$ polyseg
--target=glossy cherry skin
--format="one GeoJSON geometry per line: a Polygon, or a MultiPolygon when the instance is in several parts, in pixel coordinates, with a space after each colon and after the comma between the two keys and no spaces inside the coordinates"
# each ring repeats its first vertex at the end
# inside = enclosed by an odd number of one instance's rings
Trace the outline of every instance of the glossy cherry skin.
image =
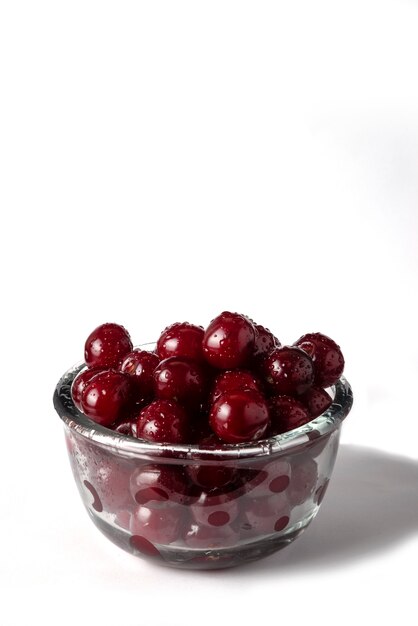
{"type": "Polygon", "coordinates": [[[154,391],[157,398],[163,400],[172,400],[178,402],[186,407],[196,410],[205,398],[207,387],[207,383],[205,374],[205,370],[199,363],[183,358],[171,357],[160,362],[153,375],[154,381],[154,391]]]}
{"type": "Polygon", "coordinates": [[[123,359],[119,367],[120,371],[130,375],[134,383],[137,397],[140,398],[151,398],[153,393],[153,373],[159,362],[159,358],[155,353],[139,349],[129,352],[123,359]]]}
{"type": "Polygon", "coordinates": [[[274,349],[269,356],[265,359],[263,364],[266,380],[272,392],[276,395],[301,395],[313,384],[314,372],[312,359],[300,348],[293,346],[282,346],[274,349]]]}
{"type": "Polygon", "coordinates": [[[335,384],[343,373],[344,367],[344,358],[340,348],[332,339],[320,333],[310,333],[304,335],[297,340],[294,345],[298,346],[308,353],[313,360],[314,368],[315,384],[321,387],[328,387],[335,384]]]}
{"type": "Polygon", "coordinates": [[[232,523],[237,519],[239,512],[238,499],[230,498],[228,494],[214,494],[202,491],[197,500],[189,507],[196,523],[205,525],[218,527],[228,525],[232,523]]]}
{"type": "Polygon", "coordinates": [[[191,429],[190,420],[186,412],[180,405],[173,401],[163,400],[157,400],[144,407],[139,414],[137,421],[137,437],[153,442],[160,443],[188,443],[191,429]]]}
{"type": "MultiPolygon", "coordinates": [[[[189,477],[195,485],[206,491],[219,490],[220,491],[238,480],[239,474],[237,469],[233,467],[224,465],[215,459],[211,464],[195,464],[186,466],[186,471],[189,477]]],[[[225,444],[214,434],[201,438],[198,445],[205,448],[217,449],[216,448],[225,444]]]]}
{"type": "Polygon", "coordinates": [[[300,401],[305,405],[309,413],[311,419],[315,418],[323,413],[331,406],[333,401],[331,397],[325,390],[320,387],[314,386],[309,389],[300,397],[300,401]]]}
{"type": "Polygon", "coordinates": [[[216,402],[211,407],[209,419],[211,427],[217,436],[222,440],[228,443],[240,443],[255,440],[262,438],[268,427],[269,423],[269,413],[266,401],[263,395],[259,392],[255,390],[250,389],[223,393],[216,402]]]}
{"type": "Polygon", "coordinates": [[[84,390],[87,385],[96,375],[105,370],[98,368],[88,368],[83,371],[77,375],[73,382],[71,389],[72,398],[74,403],[79,410],[82,410],[81,404],[81,400],[82,394],[84,390]]]}
{"type": "Polygon", "coordinates": [[[169,544],[178,539],[181,535],[183,524],[183,515],[184,517],[183,507],[166,507],[163,509],[155,509],[142,505],[138,505],[131,517],[130,522],[130,530],[133,535],[144,538],[150,542],[164,545],[169,544]]]}
{"type": "Polygon", "coordinates": [[[81,402],[82,411],[92,420],[104,426],[109,426],[127,415],[131,409],[133,404],[133,398],[131,381],[129,376],[120,372],[109,370],[97,374],[87,385],[82,393],[81,402]]]}
{"type": "Polygon", "coordinates": [[[160,336],[157,342],[157,351],[160,361],[170,357],[187,358],[198,362],[203,360],[202,347],[204,332],[204,328],[185,322],[181,323],[176,323],[172,324],[165,329],[160,336]]]}
{"type": "Polygon", "coordinates": [[[254,352],[255,336],[255,330],[253,324],[245,317],[236,313],[224,312],[211,322],[205,332],[203,340],[203,354],[208,363],[214,367],[221,369],[230,369],[244,367],[250,360],[254,352]]]}
{"type": "Polygon", "coordinates": [[[210,400],[212,404],[225,392],[235,391],[241,389],[253,389],[259,391],[261,386],[260,382],[254,374],[247,370],[240,370],[230,370],[220,373],[215,379],[212,391],[210,395],[210,400]]]}
{"type": "Polygon", "coordinates": [[[280,347],[281,345],[280,341],[272,334],[270,330],[260,325],[256,324],[255,327],[255,340],[254,351],[253,355],[254,359],[260,361],[269,355],[275,347],[280,347]]]}
{"type": "Polygon", "coordinates": [[[269,407],[271,423],[270,430],[273,435],[284,433],[304,425],[312,419],[306,406],[301,402],[293,397],[282,395],[270,398],[269,403],[269,407]]]}
{"type": "Polygon", "coordinates": [[[291,466],[291,478],[287,493],[288,499],[291,505],[299,505],[301,504],[311,497],[315,490],[318,478],[318,468],[317,464],[313,458],[307,454],[304,454],[292,459],[291,466]]]}
{"type": "Polygon", "coordinates": [[[129,334],[124,327],[113,323],[107,323],[99,326],[90,334],[85,343],[85,362],[89,367],[104,368],[108,368],[117,367],[126,354],[131,351],[133,347],[129,334]]]}
{"type": "Polygon", "coordinates": [[[144,505],[150,508],[162,508],[167,506],[171,503],[182,504],[186,504],[189,488],[188,482],[182,468],[174,466],[159,464],[149,464],[137,468],[132,474],[130,478],[130,493],[137,504],[144,505]]]}

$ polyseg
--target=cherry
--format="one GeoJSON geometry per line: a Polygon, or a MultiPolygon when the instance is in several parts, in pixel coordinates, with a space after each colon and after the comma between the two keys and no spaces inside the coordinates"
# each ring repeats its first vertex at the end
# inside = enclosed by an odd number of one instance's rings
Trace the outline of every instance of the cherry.
{"type": "Polygon", "coordinates": [[[216,402],[222,393],[234,391],[241,389],[252,389],[260,391],[260,381],[250,371],[244,370],[230,370],[221,373],[216,377],[210,398],[212,403],[216,402]]]}
{"type": "Polygon", "coordinates": [[[77,375],[72,384],[71,391],[73,401],[76,406],[79,410],[82,410],[81,403],[81,397],[84,390],[87,385],[93,378],[97,374],[105,370],[98,368],[87,368],[77,375]]]}
{"type": "Polygon", "coordinates": [[[150,464],[137,468],[132,474],[130,480],[130,491],[134,499],[138,504],[145,505],[150,508],[160,508],[165,507],[171,503],[182,504],[186,503],[188,491],[188,483],[182,468],[174,466],[159,464],[150,464]]]}
{"type": "Polygon", "coordinates": [[[106,458],[96,453],[87,458],[87,462],[89,470],[89,480],[84,482],[85,486],[91,493],[93,497],[96,492],[105,510],[110,513],[116,513],[122,507],[126,508],[130,504],[131,500],[129,489],[130,468],[124,465],[113,458],[106,458]]]}
{"type": "Polygon", "coordinates": [[[254,350],[255,336],[255,332],[253,324],[243,316],[237,313],[223,312],[210,323],[204,334],[203,341],[203,353],[206,360],[213,366],[222,369],[227,369],[238,368],[244,366],[249,362],[254,350]]]}
{"type": "Polygon", "coordinates": [[[299,455],[292,459],[291,476],[290,484],[287,493],[289,501],[292,505],[299,505],[309,499],[315,490],[318,478],[318,467],[316,462],[307,454],[303,455],[299,455]]]}
{"type": "Polygon", "coordinates": [[[120,361],[128,352],[132,351],[133,346],[129,334],[125,328],[117,324],[111,323],[107,323],[99,326],[90,334],[85,343],[85,361],[87,365],[91,367],[106,368],[117,367],[120,361]]]}
{"type": "Polygon", "coordinates": [[[282,531],[287,527],[290,519],[291,508],[285,494],[281,493],[269,497],[255,498],[246,498],[243,503],[243,507],[247,523],[243,527],[252,534],[258,535],[265,534],[269,534],[282,531]]]}
{"type": "Polygon", "coordinates": [[[158,400],[151,403],[140,411],[137,421],[137,437],[153,442],[160,443],[187,443],[190,437],[190,421],[186,413],[182,407],[174,401],[162,400],[158,400]]]}
{"type": "Polygon", "coordinates": [[[281,434],[299,427],[307,423],[312,419],[306,407],[298,400],[290,396],[282,395],[270,398],[269,407],[271,422],[271,430],[273,435],[281,434]]]}
{"type": "MultiPolygon", "coordinates": [[[[210,465],[198,464],[190,465],[186,466],[186,470],[189,477],[195,485],[207,491],[220,490],[230,485],[238,479],[238,470],[230,466],[226,466],[214,460],[210,465]]],[[[215,434],[200,439],[199,445],[208,448],[215,448],[224,444],[215,434]]]]}
{"type": "Polygon", "coordinates": [[[331,397],[325,390],[320,387],[311,387],[300,397],[300,401],[304,404],[309,412],[310,419],[316,418],[327,410],[331,406],[333,401],[331,397]]]}
{"type": "Polygon", "coordinates": [[[236,545],[239,539],[239,536],[236,530],[229,525],[217,526],[209,526],[193,521],[190,525],[186,527],[184,535],[184,542],[189,548],[206,550],[224,548],[236,545]]]}
{"type": "Polygon", "coordinates": [[[119,369],[123,372],[132,376],[132,379],[135,384],[136,392],[138,398],[151,398],[153,393],[153,373],[159,362],[158,356],[154,353],[143,350],[137,349],[128,353],[121,362],[119,369]]]}
{"type": "Polygon", "coordinates": [[[313,361],[314,366],[315,384],[321,387],[329,387],[335,384],[339,379],[344,369],[344,358],[340,348],[332,339],[320,333],[310,333],[304,335],[297,340],[294,345],[299,347],[309,354],[313,361]]]}
{"type": "Polygon", "coordinates": [[[275,347],[280,347],[281,345],[280,341],[272,334],[270,330],[260,325],[256,324],[255,326],[255,342],[254,351],[253,355],[256,360],[260,361],[264,358],[270,354],[275,347]]]}
{"type": "Polygon", "coordinates": [[[132,406],[133,398],[131,382],[129,376],[120,372],[110,370],[101,372],[92,378],[83,391],[81,399],[81,405],[83,413],[94,421],[104,426],[109,426],[116,421],[126,416],[132,406]]]}
{"type": "Polygon", "coordinates": [[[274,349],[271,353],[265,360],[263,365],[265,372],[267,381],[273,393],[279,395],[301,395],[312,385],[314,376],[312,359],[303,350],[298,347],[292,346],[282,346],[274,349]]]}
{"type": "Polygon", "coordinates": [[[156,397],[163,400],[173,400],[178,402],[189,408],[197,409],[205,397],[206,389],[206,380],[204,368],[196,362],[186,359],[180,359],[176,357],[171,357],[162,361],[154,371],[154,388],[156,397]]]}
{"type": "Polygon", "coordinates": [[[144,538],[150,542],[160,544],[169,544],[178,539],[181,534],[183,519],[183,510],[179,507],[167,507],[163,509],[155,509],[142,505],[138,505],[130,519],[130,530],[133,535],[144,538]]]}
{"type": "Polygon", "coordinates": [[[135,418],[124,418],[112,426],[112,430],[126,436],[136,437],[136,433],[137,421],[135,418]]]}
{"type": "Polygon", "coordinates": [[[266,431],[269,424],[269,414],[267,405],[264,396],[259,392],[250,388],[249,390],[239,390],[222,394],[216,402],[212,405],[209,418],[210,424],[213,430],[219,438],[228,443],[239,443],[254,440],[261,438],[266,431]]]}
{"type": "Polygon", "coordinates": [[[228,525],[235,521],[239,513],[238,499],[230,498],[228,494],[210,493],[202,491],[195,503],[191,504],[190,508],[197,523],[216,527],[228,525]]]}
{"type": "Polygon", "coordinates": [[[204,332],[203,328],[186,322],[182,323],[176,323],[172,324],[165,329],[160,336],[157,343],[157,353],[161,360],[171,357],[185,357],[197,361],[203,361],[202,346],[204,332]]]}

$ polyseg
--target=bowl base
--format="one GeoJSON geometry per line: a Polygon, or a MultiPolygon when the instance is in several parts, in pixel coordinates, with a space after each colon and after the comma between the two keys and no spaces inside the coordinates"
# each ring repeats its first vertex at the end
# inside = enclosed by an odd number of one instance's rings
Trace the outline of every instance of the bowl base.
{"type": "Polygon", "coordinates": [[[87,509],[93,521],[98,529],[115,544],[129,553],[165,566],[185,569],[204,570],[229,568],[248,563],[264,558],[284,548],[294,541],[305,530],[315,515],[314,512],[302,521],[289,528],[285,533],[270,535],[256,541],[251,541],[232,548],[216,548],[204,550],[190,549],[173,544],[168,546],[154,545],[141,538],[136,543],[130,534],[124,530],[116,527],[87,509]]]}

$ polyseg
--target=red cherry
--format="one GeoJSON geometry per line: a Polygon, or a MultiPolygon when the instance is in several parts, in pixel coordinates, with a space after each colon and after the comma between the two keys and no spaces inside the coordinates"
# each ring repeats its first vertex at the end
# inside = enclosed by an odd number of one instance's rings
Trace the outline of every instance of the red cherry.
{"type": "Polygon", "coordinates": [[[157,343],[157,353],[161,360],[171,357],[185,357],[197,361],[203,361],[202,348],[202,342],[204,334],[203,328],[186,322],[182,323],[176,323],[172,324],[165,329],[160,336],[157,343]]]}
{"type": "Polygon", "coordinates": [[[228,525],[235,521],[239,513],[238,499],[230,498],[228,494],[211,494],[202,490],[197,501],[191,504],[190,508],[193,514],[195,521],[199,524],[218,527],[228,525]]]}
{"type": "Polygon", "coordinates": [[[269,534],[282,531],[287,527],[290,519],[291,508],[287,499],[286,494],[280,493],[269,497],[255,498],[246,498],[243,505],[247,524],[243,525],[249,533],[255,535],[260,535],[269,534]]]}
{"type": "Polygon", "coordinates": [[[82,411],[92,420],[104,426],[109,426],[116,421],[125,417],[132,407],[133,399],[131,382],[129,376],[122,373],[110,370],[101,372],[92,378],[85,388],[82,394],[81,401],[82,411]]]}
{"type": "Polygon", "coordinates": [[[137,437],[153,442],[160,443],[187,443],[190,437],[190,421],[186,413],[182,407],[173,401],[163,400],[158,400],[151,403],[141,410],[137,422],[137,437]]]}
{"type": "Polygon", "coordinates": [[[197,409],[205,397],[206,387],[205,369],[197,362],[186,359],[180,359],[176,357],[171,357],[162,361],[154,371],[154,388],[156,397],[163,400],[174,400],[189,408],[197,409]]]}
{"type": "Polygon", "coordinates": [[[79,410],[82,410],[81,403],[81,397],[84,390],[87,385],[93,378],[97,374],[105,370],[98,368],[87,368],[77,375],[73,382],[71,389],[72,398],[74,403],[79,410]]]}
{"type": "Polygon", "coordinates": [[[265,372],[267,381],[273,393],[277,395],[300,395],[306,391],[313,383],[313,364],[311,358],[300,348],[293,346],[282,346],[284,347],[275,348],[265,360],[263,365],[265,372]]]}
{"type": "Polygon", "coordinates": [[[251,389],[249,390],[239,390],[222,394],[216,402],[212,405],[209,418],[210,424],[213,430],[219,438],[228,443],[238,443],[255,440],[261,438],[266,431],[269,424],[269,414],[267,405],[264,396],[259,392],[251,389]]]}
{"type": "Polygon", "coordinates": [[[337,382],[344,370],[344,358],[340,348],[332,339],[320,333],[310,333],[304,335],[297,340],[294,345],[298,346],[308,353],[312,359],[314,364],[315,384],[321,387],[329,387],[337,382]]]}
{"type": "Polygon", "coordinates": [[[293,505],[300,505],[311,497],[315,490],[318,479],[318,467],[316,462],[307,453],[293,458],[291,462],[291,478],[289,487],[287,491],[289,502],[293,505]]]}
{"type": "Polygon", "coordinates": [[[95,491],[103,506],[104,510],[110,513],[116,513],[119,509],[128,507],[131,501],[129,486],[130,468],[113,458],[100,455],[95,451],[86,461],[89,470],[88,475],[89,480],[84,482],[85,486],[91,493],[94,498],[95,491]]]}
{"type": "Polygon", "coordinates": [[[180,467],[158,464],[150,464],[137,468],[130,477],[130,491],[135,501],[141,505],[145,505],[150,508],[160,508],[165,507],[171,503],[185,504],[188,492],[188,483],[184,473],[180,467]]]}
{"type": "Polygon", "coordinates": [[[272,334],[270,330],[260,325],[255,325],[255,340],[254,353],[253,355],[256,360],[261,360],[270,354],[275,347],[280,347],[281,345],[280,341],[272,334]]]}
{"type": "Polygon", "coordinates": [[[133,348],[129,333],[127,332],[125,328],[117,324],[111,323],[107,323],[99,326],[90,334],[85,343],[85,362],[89,367],[106,368],[117,367],[122,358],[133,348]]]}
{"type": "Polygon", "coordinates": [[[124,358],[119,368],[121,371],[132,376],[132,379],[135,384],[136,394],[138,398],[148,398],[152,397],[153,391],[153,373],[159,362],[158,356],[154,353],[138,349],[128,353],[124,358]]]}
{"type": "Polygon", "coordinates": [[[241,389],[252,389],[260,391],[260,382],[250,371],[244,370],[230,370],[221,373],[216,377],[210,398],[211,402],[214,403],[219,398],[222,393],[234,391],[241,389]]]}
{"type": "MultiPolygon", "coordinates": [[[[233,467],[223,465],[215,460],[208,465],[200,464],[186,466],[186,470],[189,477],[195,485],[207,491],[217,490],[221,490],[229,485],[238,479],[238,470],[233,467]]],[[[199,441],[199,445],[208,448],[216,449],[218,446],[222,446],[223,442],[214,434],[203,438],[199,441]]]]}
{"type": "Polygon", "coordinates": [[[227,312],[224,312],[211,322],[205,332],[203,340],[203,353],[206,360],[213,366],[222,369],[231,369],[245,366],[250,359],[254,351],[255,335],[254,327],[250,321],[240,314],[227,312]]]}
{"type": "Polygon", "coordinates": [[[193,521],[190,525],[186,527],[184,535],[184,542],[189,548],[196,549],[206,550],[224,548],[233,546],[238,542],[239,538],[238,532],[229,525],[217,526],[209,526],[193,521]]]}
{"type": "Polygon", "coordinates": [[[300,397],[300,401],[306,406],[310,415],[310,419],[316,418],[327,410],[332,404],[332,399],[330,395],[323,389],[319,387],[311,387],[300,397]]]}
{"type": "Polygon", "coordinates": [[[130,519],[130,530],[133,535],[141,537],[153,543],[162,544],[169,544],[176,540],[180,537],[183,523],[183,512],[182,507],[166,507],[163,509],[155,509],[142,505],[138,505],[130,519]]]}
{"type": "Polygon", "coordinates": [[[272,397],[269,402],[269,407],[271,422],[271,431],[274,435],[284,433],[304,425],[312,419],[306,407],[301,402],[290,396],[281,395],[279,396],[272,397]]]}

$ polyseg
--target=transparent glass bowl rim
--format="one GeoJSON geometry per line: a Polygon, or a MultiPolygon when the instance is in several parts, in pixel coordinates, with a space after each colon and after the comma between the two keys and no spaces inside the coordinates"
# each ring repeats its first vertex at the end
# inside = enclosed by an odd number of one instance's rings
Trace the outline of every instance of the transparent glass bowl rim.
{"type": "MultiPolygon", "coordinates": [[[[351,410],[353,399],[351,386],[343,375],[333,388],[335,398],[330,408],[320,416],[300,427],[270,438],[242,444],[227,444],[217,447],[206,447],[195,444],[183,444],[155,443],[122,435],[92,421],[79,411],[72,401],[71,386],[76,375],[85,367],[85,363],[78,363],[67,371],[60,379],[56,387],[53,398],[54,406],[61,419],[72,431],[103,448],[109,449],[116,455],[129,458],[133,457],[171,461],[180,460],[234,461],[249,458],[274,456],[296,452],[298,448],[312,444],[320,438],[331,433],[338,428],[351,410]]],[[[156,344],[143,344],[137,347],[143,349],[156,344]]]]}

